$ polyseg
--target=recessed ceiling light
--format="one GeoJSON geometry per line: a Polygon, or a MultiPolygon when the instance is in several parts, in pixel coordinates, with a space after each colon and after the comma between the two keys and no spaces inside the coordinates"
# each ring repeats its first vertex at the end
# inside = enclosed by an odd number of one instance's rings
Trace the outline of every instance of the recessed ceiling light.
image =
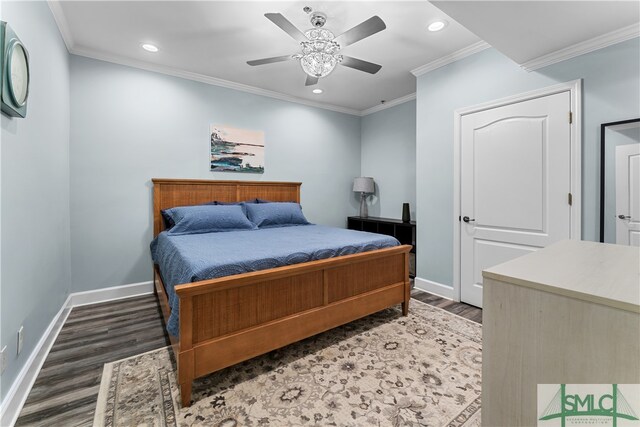
{"type": "Polygon", "coordinates": [[[446,21],[434,21],[428,26],[428,30],[432,32],[440,31],[448,25],[448,22],[446,21]]]}
{"type": "Polygon", "coordinates": [[[319,88],[316,88],[315,90],[314,88],[312,92],[315,94],[319,94],[323,93],[323,90],[319,88]]]}
{"type": "Polygon", "coordinates": [[[159,48],[152,44],[143,44],[142,47],[145,50],[149,52],[158,52],[159,48]]]}

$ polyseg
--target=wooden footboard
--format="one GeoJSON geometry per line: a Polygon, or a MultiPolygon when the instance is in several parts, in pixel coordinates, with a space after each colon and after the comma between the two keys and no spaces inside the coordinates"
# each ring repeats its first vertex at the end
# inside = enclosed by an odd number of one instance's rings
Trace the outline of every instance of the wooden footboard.
{"type": "MultiPolygon", "coordinates": [[[[176,292],[180,301],[180,330],[179,343],[174,344],[183,406],[190,405],[192,383],[194,379],[368,315],[397,304],[402,304],[403,314],[407,315],[410,296],[409,267],[409,245],[316,261],[176,286],[176,292]]],[[[160,275],[156,273],[156,290],[165,294],[160,275]]],[[[170,310],[167,306],[163,312],[168,319],[170,310]]],[[[159,299],[166,304],[166,295],[159,299]]]]}

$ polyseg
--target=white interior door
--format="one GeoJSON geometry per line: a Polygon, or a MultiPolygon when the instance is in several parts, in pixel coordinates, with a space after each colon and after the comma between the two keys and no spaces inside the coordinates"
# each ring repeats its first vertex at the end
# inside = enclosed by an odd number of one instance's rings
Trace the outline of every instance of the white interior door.
{"type": "Polygon", "coordinates": [[[616,179],[615,183],[616,191],[616,243],[623,245],[640,246],[640,144],[629,144],[616,147],[616,179]]]}
{"type": "Polygon", "coordinates": [[[482,270],[536,250],[559,240],[570,238],[571,222],[571,209],[569,197],[571,186],[571,129],[569,119],[571,96],[568,91],[464,115],[461,120],[460,172],[460,267],[461,301],[482,307],[482,270]]]}

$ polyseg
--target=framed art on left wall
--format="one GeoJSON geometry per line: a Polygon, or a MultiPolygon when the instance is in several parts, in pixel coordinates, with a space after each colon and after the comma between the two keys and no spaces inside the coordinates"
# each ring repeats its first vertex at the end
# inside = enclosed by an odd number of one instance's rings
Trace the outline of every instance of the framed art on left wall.
{"type": "Polygon", "coordinates": [[[264,173],[264,150],[265,146],[264,137],[264,132],[260,131],[241,129],[226,126],[210,125],[210,142],[211,146],[210,157],[210,163],[211,171],[258,173],[264,173]]]}

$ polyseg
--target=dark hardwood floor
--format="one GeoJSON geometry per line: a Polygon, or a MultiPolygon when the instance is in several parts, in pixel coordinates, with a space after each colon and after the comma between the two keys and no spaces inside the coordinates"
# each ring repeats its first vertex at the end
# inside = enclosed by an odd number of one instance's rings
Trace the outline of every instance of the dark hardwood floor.
{"type": "Polygon", "coordinates": [[[72,310],[43,365],[15,426],[37,425],[42,426],[91,426],[104,364],[169,345],[165,335],[162,317],[155,295],[150,295],[105,303],[78,307],[72,310]]]}
{"type": "Polygon", "coordinates": [[[434,295],[414,288],[411,293],[412,298],[443,309],[447,311],[460,316],[481,324],[482,322],[482,309],[465,303],[457,302],[434,295]]]}
{"type": "MultiPolygon", "coordinates": [[[[155,295],[139,297],[73,308],[51,350],[21,412],[16,426],[91,426],[104,364],[170,345],[166,336],[159,306],[155,295]]],[[[481,323],[482,310],[462,303],[458,303],[414,289],[411,297],[474,321],[481,323]]]]}

